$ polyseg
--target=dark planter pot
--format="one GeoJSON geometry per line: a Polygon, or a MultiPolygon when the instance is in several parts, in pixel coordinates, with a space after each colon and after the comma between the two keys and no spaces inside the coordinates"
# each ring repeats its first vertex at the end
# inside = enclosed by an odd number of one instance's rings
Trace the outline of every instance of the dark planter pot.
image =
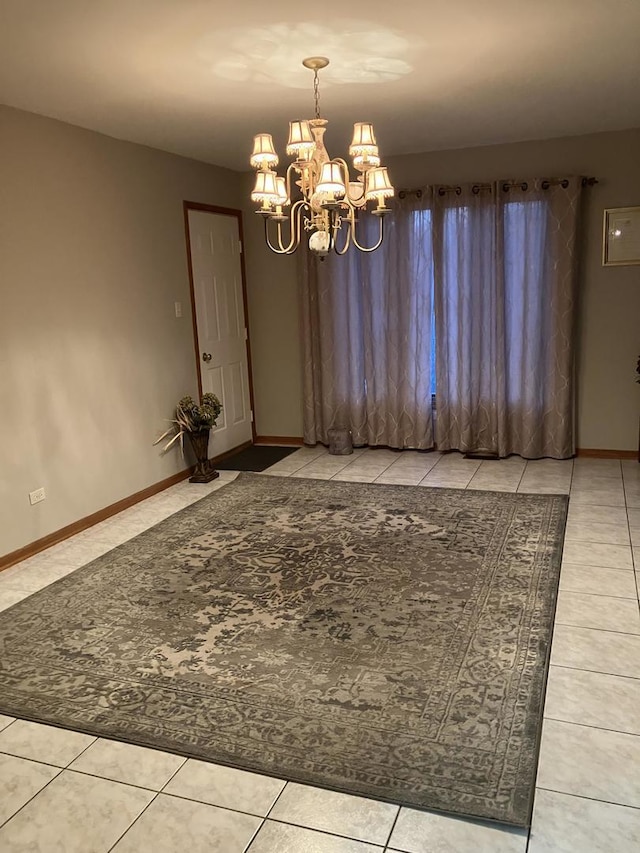
{"type": "Polygon", "coordinates": [[[189,478],[189,482],[198,483],[207,483],[219,477],[219,473],[215,471],[208,457],[208,447],[209,443],[210,429],[204,429],[196,432],[187,433],[192,448],[196,457],[196,465],[193,475],[189,478]]]}

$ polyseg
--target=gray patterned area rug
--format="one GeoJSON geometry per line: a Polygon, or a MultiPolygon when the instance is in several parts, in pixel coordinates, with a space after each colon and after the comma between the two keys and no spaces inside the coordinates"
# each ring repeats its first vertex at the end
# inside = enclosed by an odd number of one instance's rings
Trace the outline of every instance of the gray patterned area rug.
{"type": "Polygon", "coordinates": [[[523,825],[530,820],[545,681],[567,505],[567,497],[344,483],[243,474],[235,481],[0,615],[0,712],[339,790],[409,805],[523,825]]]}

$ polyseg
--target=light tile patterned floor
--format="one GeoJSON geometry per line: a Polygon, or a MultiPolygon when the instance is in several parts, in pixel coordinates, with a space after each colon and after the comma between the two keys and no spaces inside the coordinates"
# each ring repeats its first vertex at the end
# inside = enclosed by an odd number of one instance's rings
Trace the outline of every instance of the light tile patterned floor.
{"type": "MultiPolygon", "coordinates": [[[[640,850],[640,616],[638,594],[640,563],[640,465],[633,461],[600,460],[476,461],[454,454],[358,450],[351,456],[333,457],[321,448],[301,448],[265,472],[273,475],[428,486],[546,493],[570,492],[571,497],[547,697],[533,824],[531,833],[381,803],[18,720],[0,715],[0,850],[78,853],[172,853],[187,850],[191,853],[369,853],[389,851],[408,853],[623,853],[640,850]]],[[[10,606],[234,478],[234,472],[221,472],[221,479],[205,487],[182,483],[0,574],[0,610],[10,606]]]]}

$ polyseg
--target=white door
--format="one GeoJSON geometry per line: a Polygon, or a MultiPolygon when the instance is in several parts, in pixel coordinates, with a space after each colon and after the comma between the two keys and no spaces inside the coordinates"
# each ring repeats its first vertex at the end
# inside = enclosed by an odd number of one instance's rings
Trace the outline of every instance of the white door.
{"type": "Polygon", "coordinates": [[[197,210],[188,210],[189,235],[196,316],[198,355],[203,393],[211,392],[217,395],[224,407],[210,439],[209,456],[216,456],[252,439],[252,417],[250,401],[246,327],[243,298],[241,256],[238,221],[236,216],[197,210]]]}

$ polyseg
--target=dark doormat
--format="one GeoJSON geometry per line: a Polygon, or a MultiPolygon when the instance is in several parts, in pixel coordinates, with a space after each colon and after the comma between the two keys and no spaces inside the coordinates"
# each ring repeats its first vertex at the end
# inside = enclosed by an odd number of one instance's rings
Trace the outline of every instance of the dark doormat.
{"type": "Polygon", "coordinates": [[[272,446],[265,446],[253,445],[215,464],[215,468],[219,470],[230,470],[256,472],[264,471],[272,465],[299,449],[298,447],[272,446]]]}

